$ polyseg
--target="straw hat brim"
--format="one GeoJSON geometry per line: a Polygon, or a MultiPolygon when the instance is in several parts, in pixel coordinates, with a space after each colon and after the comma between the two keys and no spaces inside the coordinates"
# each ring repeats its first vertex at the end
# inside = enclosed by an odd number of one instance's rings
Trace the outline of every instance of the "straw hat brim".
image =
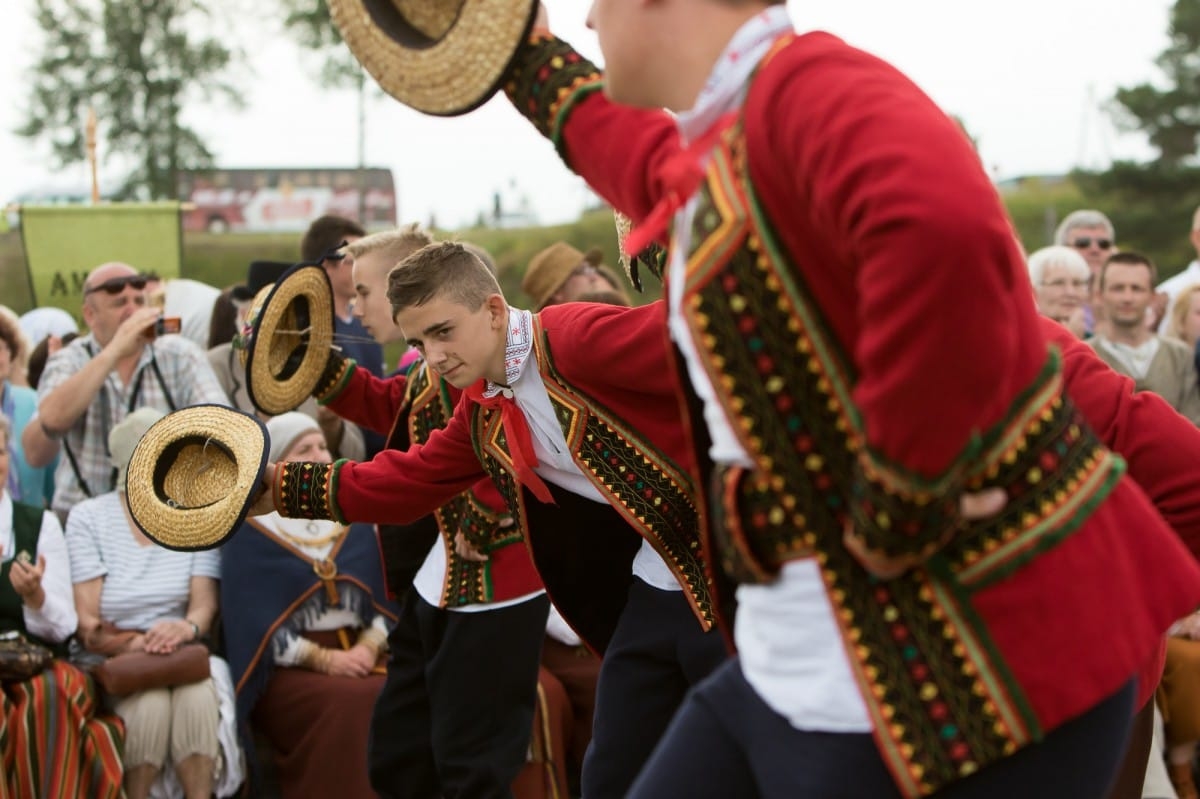
{"type": "Polygon", "coordinates": [[[334,317],[332,288],[323,267],[310,264],[300,264],[287,271],[271,289],[261,304],[256,302],[251,311],[251,331],[245,349],[246,382],[247,392],[255,408],[268,415],[277,415],[293,410],[305,401],[317,384],[324,369],[334,342],[334,317]]]}
{"type": "Polygon", "coordinates": [[[176,411],[156,422],[139,442],[130,460],[126,491],[131,517],[140,530],[162,547],[178,551],[193,551],[217,548],[238,530],[257,494],[269,451],[269,436],[263,423],[252,415],[221,405],[196,405],[176,411]]]}
{"type": "Polygon", "coordinates": [[[464,114],[483,104],[500,88],[509,65],[532,28],[537,9],[537,0],[464,0],[455,21],[441,38],[431,39],[411,25],[389,0],[328,0],[332,19],[357,60],[388,94],[405,104],[430,115],[449,116],[464,114]]]}

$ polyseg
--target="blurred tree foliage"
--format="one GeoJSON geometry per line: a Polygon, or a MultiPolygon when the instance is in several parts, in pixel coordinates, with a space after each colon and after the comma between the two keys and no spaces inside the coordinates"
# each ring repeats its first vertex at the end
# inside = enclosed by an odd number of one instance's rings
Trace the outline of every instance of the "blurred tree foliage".
{"type": "Polygon", "coordinates": [[[221,100],[233,107],[242,107],[243,97],[232,77],[241,59],[218,32],[226,23],[214,17],[213,4],[202,0],[34,0],[35,18],[42,35],[40,54],[28,75],[28,99],[24,122],[17,130],[18,135],[47,142],[59,166],[86,160],[84,115],[89,107],[96,110],[100,150],[106,159],[116,155],[129,170],[117,198],[174,199],[177,194],[177,174],[181,170],[212,166],[212,155],[201,136],[183,120],[189,106],[221,100]]]}
{"type": "Polygon", "coordinates": [[[1117,162],[1103,172],[1077,172],[1073,177],[1086,199],[1086,206],[1102,210],[1112,218],[1121,248],[1141,250],[1152,257],[1159,266],[1160,278],[1172,275],[1197,256],[1187,237],[1193,212],[1200,204],[1200,167],[1196,158],[1200,143],[1200,0],[1176,0],[1169,17],[1168,45],[1155,61],[1164,79],[1158,84],[1146,83],[1118,89],[1112,103],[1112,114],[1121,128],[1143,132],[1159,156],[1148,163],[1117,162]]]}

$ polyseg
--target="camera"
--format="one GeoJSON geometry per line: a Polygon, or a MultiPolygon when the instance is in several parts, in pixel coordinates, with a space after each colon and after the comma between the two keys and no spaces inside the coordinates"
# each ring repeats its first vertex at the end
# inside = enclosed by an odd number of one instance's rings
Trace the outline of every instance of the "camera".
{"type": "Polygon", "coordinates": [[[177,317],[160,317],[155,323],[152,329],[155,337],[168,334],[179,334],[182,328],[181,323],[181,318],[177,317]]]}

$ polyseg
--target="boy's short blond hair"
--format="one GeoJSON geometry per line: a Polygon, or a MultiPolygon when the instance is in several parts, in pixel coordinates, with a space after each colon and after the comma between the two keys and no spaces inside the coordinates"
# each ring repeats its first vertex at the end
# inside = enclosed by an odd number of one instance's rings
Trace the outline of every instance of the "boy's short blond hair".
{"type": "Polygon", "coordinates": [[[479,257],[458,242],[438,242],[426,246],[408,256],[389,273],[387,295],[394,316],[404,309],[423,305],[436,297],[443,298],[477,311],[491,295],[504,295],[496,278],[479,257]]]}
{"type": "Polygon", "coordinates": [[[347,253],[356,260],[365,255],[378,253],[384,256],[390,269],[413,253],[433,242],[432,237],[415,222],[402,228],[376,233],[357,240],[347,246],[347,253]]]}

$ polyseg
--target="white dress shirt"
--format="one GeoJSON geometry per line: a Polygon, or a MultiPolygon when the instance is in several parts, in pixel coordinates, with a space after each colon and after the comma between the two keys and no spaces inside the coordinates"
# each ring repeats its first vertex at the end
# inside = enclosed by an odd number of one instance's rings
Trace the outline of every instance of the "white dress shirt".
{"type": "MultiPolygon", "coordinates": [[[[51,643],[63,642],[78,628],[78,620],[74,603],[68,552],[62,528],[53,512],[45,511],[42,516],[36,553],[30,553],[34,564],[43,556],[46,564],[41,583],[45,596],[42,608],[34,610],[27,605],[23,607],[24,624],[31,634],[51,643]]],[[[0,496],[0,563],[8,562],[17,556],[13,526],[13,502],[5,491],[0,496]]]]}

